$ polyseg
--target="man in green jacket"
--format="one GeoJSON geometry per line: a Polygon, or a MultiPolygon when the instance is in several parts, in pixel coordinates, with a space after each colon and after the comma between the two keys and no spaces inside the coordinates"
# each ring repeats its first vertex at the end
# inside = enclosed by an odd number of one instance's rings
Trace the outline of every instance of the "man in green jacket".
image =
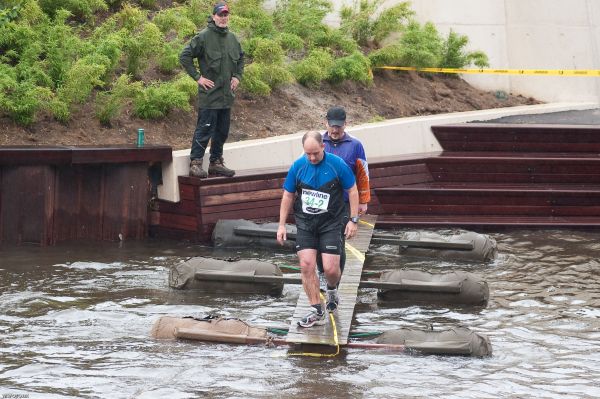
{"type": "Polygon", "coordinates": [[[186,71],[198,84],[198,116],[190,156],[190,176],[205,178],[210,174],[229,176],[233,176],[235,171],[226,167],[223,158],[223,146],[229,134],[231,108],[235,97],[234,93],[240,82],[243,73],[244,61],[244,54],[236,36],[228,30],[229,18],[229,9],[227,3],[219,3],[214,6],[212,15],[209,19],[207,27],[194,36],[182,51],[179,58],[181,64],[186,71]],[[202,163],[209,140],[211,141],[208,174],[202,167],[202,163]],[[194,59],[198,61],[199,71],[194,64],[194,59]]]}

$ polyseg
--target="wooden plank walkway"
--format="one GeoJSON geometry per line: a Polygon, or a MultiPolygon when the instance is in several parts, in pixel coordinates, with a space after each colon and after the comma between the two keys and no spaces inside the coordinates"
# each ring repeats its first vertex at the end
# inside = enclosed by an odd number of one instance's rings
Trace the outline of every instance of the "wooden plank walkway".
{"type": "MultiPolygon", "coordinates": [[[[340,303],[337,311],[334,315],[339,345],[346,345],[353,316],[359,282],[361,277],[365,254],[369,246],[377,217],[373,215],[366,215],[362,217],[357,235],[350,240],[346,240],[346,264],[339,287],[340,303]]],[[[299,327],[297,323],[311,308],[303,288],[301,291],[286,339],[287,343],[308,344],[335,345],[332,325],[328,315],[326,324],[322,326],[314,326],[310,328],[299,327]]]]}

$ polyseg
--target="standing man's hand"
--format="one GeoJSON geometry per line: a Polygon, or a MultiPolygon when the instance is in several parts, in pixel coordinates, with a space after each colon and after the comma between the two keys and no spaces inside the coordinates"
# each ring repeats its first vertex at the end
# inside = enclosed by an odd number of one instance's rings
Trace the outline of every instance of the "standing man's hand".
{"type": "Polygon", "coordinates": [[[284,245],[284,241],[286,241],[287,237],[287,231],[285,225],[280,225],[278,226],[277,235],[277,240],[280,245],[284,245]]]}
{"type": "Polygon", "coordinates": [[[201,76],[199,80],[197,81],[198,85],[199,85],[206,90],[212,89],[214,87],[214,83],[213,81],[202,76],[201,76]]]}
{"type": "Polygon", "coordinates": [[[235,91],[237,88],[240,82],[238,78],[234,77],[231,78],[231,83],[230,87],[232,91],[235,91]]]}
{"type": "Polygon", "coordinates": [[[349,239],[355,236],[358,229],[358,224],[351,221],[350,221],[346,224],[345,231],[345,235],[346,239],[349,239]]]}
{"type": "Polygon", "coordinates": [[[365,204],[359,203],[358,208],[358,212],[359,216],[366,214],[368,208],[368,204],[364,203],[365,204]]]}

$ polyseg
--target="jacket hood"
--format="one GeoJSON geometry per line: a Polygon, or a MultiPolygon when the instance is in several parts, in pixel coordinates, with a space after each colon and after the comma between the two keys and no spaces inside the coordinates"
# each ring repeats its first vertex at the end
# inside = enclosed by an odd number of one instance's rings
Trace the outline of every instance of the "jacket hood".
{"type": "Polygon", "coordinates": [[[222,28],[217,26],[211,16],[208,20],[208,28],[220,34],[226,34],[228,31],[228,27],[226,27],[222,28]]]}

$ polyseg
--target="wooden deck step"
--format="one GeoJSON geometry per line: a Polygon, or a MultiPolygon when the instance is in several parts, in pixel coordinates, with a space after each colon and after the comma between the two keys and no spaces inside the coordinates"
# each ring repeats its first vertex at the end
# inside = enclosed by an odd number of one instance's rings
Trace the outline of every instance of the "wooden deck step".
{"type": "Polygon", "coordinates": [[[600,190],[597,186],[593,188],[574,189],[573,187],[558,189],[551,186],[519,185],[496,187],[487,186],[483,188],[472,185],[468,187],[444,186],[433,187],[429,186],[419,187],[413,186],[375,189],[381,208],[388,214],[401,215],[483,215],[546,216],[600,216],[600,190]]]}
{"type": "MultiPolygon", "coordinates": [[[[357,235],[352,239],[347,241],[346,250],[346,264],[339,288],[340,302],[337,312],[334,312],[334,317],[339,345],[347,344],[350,327],[352,322],[359,284],[365,255],[370,243],[377,216],[367,215],[362,218],[357,235]]],[[[288,343],[305,344],[315,344],[335,346],[333,328],[328,316],[328,321],[325,325],[308,328],[298,327],[297,322],[308,313],[311,307],[305,294],[302,289],[297,304],[286,339],[288,343]]]]}
{"type": "Polygon", "coordinates": [[[451,227],[474,228],[484,228],[489,229],[510,227],[511,228],[596,228],[600,227],[600,217],[579,217],[575,216],[565,217],[540,216],[534,217],[508,215],[502,216],[460,215],[419,215],[401,216],[392,215],[388,216],[379,216],[377,221],[376,228],[381,229],[388,229],[410,227],[451,227]]]}
{"type": "Polygon", "coordinates": [[[491,151],[532,152],[600,153],[600,127],[595,125],[551,125],[511,124],[470,123],[433,126],[432,132],[445,151],[491,151]]]}
{"type": "Polygon", "coordinates": [[[519,156],[501,156],[491,153],[477,153],[477,155],[464,156],[456,153],[449,153],[439,157],[432,157],[427,160],[427,166],[432,176],[434,181],[450,182],[515,183],[543,183],[562,184],[566,183],[600,184],[600,157],[596,156],[591,158],[574,155],[568,157],[538,156],[525,157],[519,156]]]}

